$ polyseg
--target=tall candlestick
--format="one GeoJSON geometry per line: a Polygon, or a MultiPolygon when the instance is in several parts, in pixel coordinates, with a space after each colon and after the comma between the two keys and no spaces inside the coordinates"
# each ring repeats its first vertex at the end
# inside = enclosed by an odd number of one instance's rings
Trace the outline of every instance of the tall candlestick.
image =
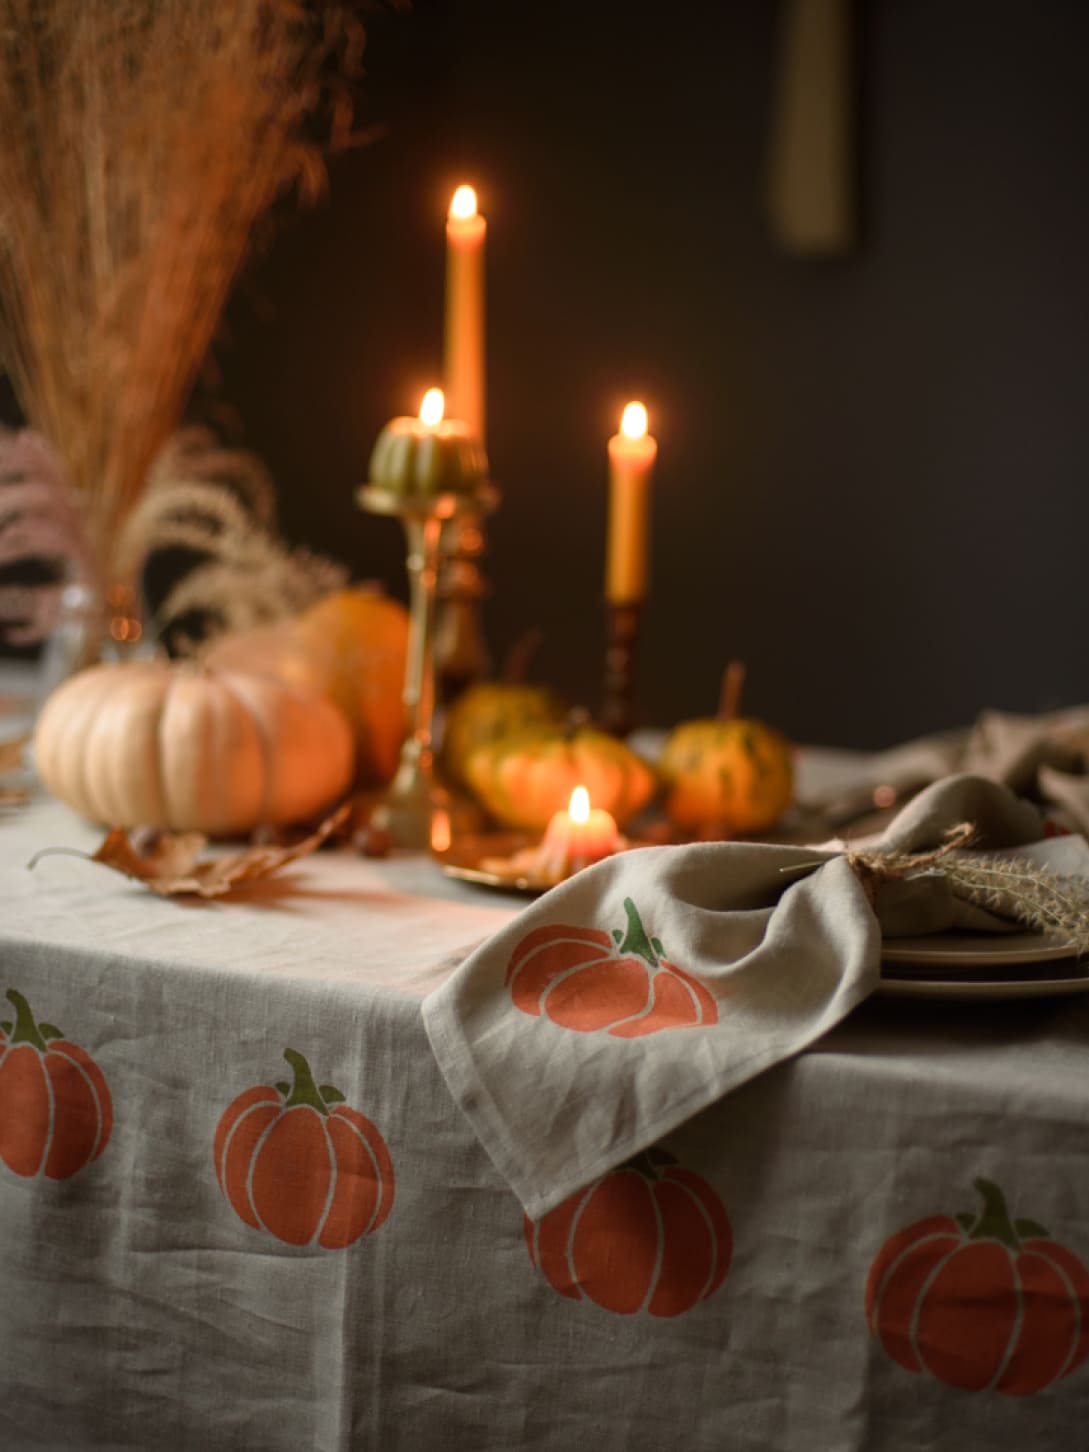
{"type": "Polygon", "coordinates": [[[648,567],[648,521],[651,483],[658,443],[647,431],[647,411],[642,403],[632,402],[625,407],[619,433],[608,440],[609,474],[609,501],[605,597],[608,604],[625,605],[641,602],[646,595],[648,567]]]}
{"type": "Polygon", "coordinates": [[[485,292],[484,271],[486,219],[478,213],[476,193],[471,186],[458,186],[451,201],[446,224],[446,302],[444,352],[444,385],[449,416],[464,420],[482,443],[485,438],[485,292]]]}

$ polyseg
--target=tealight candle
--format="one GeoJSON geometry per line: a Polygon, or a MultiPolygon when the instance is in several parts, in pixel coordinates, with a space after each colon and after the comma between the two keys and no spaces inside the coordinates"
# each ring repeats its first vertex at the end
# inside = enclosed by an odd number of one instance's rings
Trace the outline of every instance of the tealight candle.
{"type": "Polygon", "coordinates": [[[616,821],[607,810],[591,807],[588,792],[584,786],[577,786],[572,793],[568,808],[557,812],[551,818],[535,858],[539,875],[546,880],[559,880],[584,867],[615,853],[622,844],[616,821]]]}
{"type": "Polygon", "coordinates": [[[647,581],[647,532],[651,482],[657,451],[657,441],[647,433],[647,412],[643,403],[631,402],[624,409],[619,433],[608,440],[609,474],[609,503],[605,597],[609,604],[637,604],[645,597],[647,581]]]}
{"type": "Polygon", "coordinates": [[[484,267],[486,220],[478,213],[476,193],[470,185],[457,187],[450,205],[446,226],[446,282],[444,350],[444,382],[450,416],[465,421],[474,435],[483,442],[485,438],[485,279],[484,267]]]}

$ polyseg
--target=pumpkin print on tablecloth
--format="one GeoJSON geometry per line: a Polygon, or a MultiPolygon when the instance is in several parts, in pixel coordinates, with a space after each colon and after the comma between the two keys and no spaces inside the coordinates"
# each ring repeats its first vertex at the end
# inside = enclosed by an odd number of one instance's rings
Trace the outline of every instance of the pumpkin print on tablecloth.
{"type": "Polygon", "coordinates": [[[582,1032],[605,1030],[612,1035],[631,1039],[665,1029],[713,1025],[719,1020],[715,1001],[703,983],[667,959],[659,939],[648,937],[632,898],[624,899],[628,928],[607,933],[601,929],[552,924],[532,930],[515,948],[505,976],[515,1005],[525,1013],[545,1016],[557,1025],[582,1032]]]}
{"type": "Polygon", "coordinates": [[[867,1320],[887,1355],[913,1373],[924,1370],[950,1386],[968,1390],[992,1389],[1016,1397],[1038,1392],[1077,1368],[1089,1352],[1089,1271],[1070,1250],[1050,1239],[1046,1230],[1031,1220],[1011,1220],[1001,1190],[982,1178],[974,1183],[984,1203],[979,1215],[929,1216],[892,1236],[880,1250],[869,1272],[865,1295],[867,1320]]]}
{"type": "Polygon", "coordinates": [[[294,1083],[252,1087],[236,1097],[219,1120],[214,1143],[215,1168],[220,1187],[239,1217],[249,1226],[266,1230],[289,1245],[316,1245],[326,1249],[341,1249],[383,1225],[393,1204],[395,1179],[392,1162],[383,1136],[369,1119],[344,1103],[344,1095],[332,1085],[317,1086],[305,1057],[289,1047],[283,1054],[294,1072],[294,1083]]]}
{"type": "Polygon", "coordinates": [[[0,1024],[0,1159],[11,1170],[24,1177],[69,1178],[103,1153],[110,1138],[113,1119],[112,1098],[101,1070],[86,1051],[63,1037],[60,1030],[48,1023],[36,1023],[26,998],[13,988],[5,995],[17,1012],[14,1021],[0,1024]]]}
{"type": "Polygon", "coordinates": [[[679,1166],[666,1152],[651,1148],[570,1197],[536,1222],[524,1217],[523,1228],[531,1260],[558,1293],[573,1300],[587,1299],[606,1310],[623,1315],[643,1310],[654,1316],[671,1317],[684,1313],[719,1289],[728,1272],[732,1254],[732,1236],[727,1214],[716,1192],[701,1176],[679,1166]]]}

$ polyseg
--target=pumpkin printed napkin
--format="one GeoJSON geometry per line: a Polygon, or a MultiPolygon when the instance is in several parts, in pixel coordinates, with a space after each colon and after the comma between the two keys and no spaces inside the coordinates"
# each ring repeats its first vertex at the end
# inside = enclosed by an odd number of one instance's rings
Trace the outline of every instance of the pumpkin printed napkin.
{"type": "MultiPolygon", "coordinates": [[[[632,850],[586,869],[543,896],[474,952],[423,1004],[424,1026],[447,1085],[494,1162],[534,1219],[583,1186],[654,1143],[723,1095],[816,1041],[873,991],[879,982],[882,928],[895,933],[935,932],[957,927],[1008,929],[1010,921],[953,899],[944,878],[934,873],[888,884],[876,894],[877,913],[848,860],[836,851],[752,843],[711,843],[632,850]]],[[[984,824],[988,847],[1018,846],[1043,836],[1043,822],[1037,810],[997,783],[961,776],[928,788],[887,830],[887,846],[915,851],[938,844],[943,830],[970,812],[984,824]]]]}

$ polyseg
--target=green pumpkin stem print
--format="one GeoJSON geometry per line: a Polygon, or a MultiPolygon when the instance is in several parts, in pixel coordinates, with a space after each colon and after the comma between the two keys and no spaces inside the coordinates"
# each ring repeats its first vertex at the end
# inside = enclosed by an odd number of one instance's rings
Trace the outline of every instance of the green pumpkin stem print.
{"type": "Polygon", "coordinates": [[[525,1013],[545,1017],[557,1025],[580,1032],[604,1031],[617,1038],[637,1038],[667,1029],[710,1026],[718,1022],[717,1003],[703,982],[667,958],[662,942],[649,934],[632,897],[623,899],[625,924],[611,929],[555,924],[535,928],[516,945],[505,975],[515,1006],[525,1013]]]}
{"type": "Polygon", "coordinates": [[[10,1170],[23,1177],[70,1178],[102,1154],[108,1144],[113,1124],[112,1098],[101,1070],[87,1052],[69,1040],[52,1024],[36,1021],[28,1000],[17,989],[9,988],[5,996],[15,1011],[14,1019],[0,1023],[0,1160],[10,1170]]]}
{"type": "Polygon", "coordinates": [[[977,1179],[974,1186],[982,1202],[978,1212],[927,1217],[890,1236],[873,1261],[865,1289],[866,1316],[871,1330],[888,1356],[907,1371],[925,1372],[948,1385],[968,1391],[993,1390],[1011,1396],[1030,1396],[1075,1370],[1089,1354],[1089,1271],[1072,1251],[1057,1242],[1036,1221],[1011,1218],[1003,1192],[990,1180],[977,1179]]]}
{"type": "Polygon", "coordinates": [[[250,1227],[264,1230],[289,1245],[340,1249],[377,1230],[388,1217],[393,1204],[395,1179],[392,1161],[384,1138],[372,1122],[345,1102],[345,1097],[334,1085],[318,1084],[304,1055],[289,1047],[283,1053],[293,1075],[291,1082],[251,1087],[236,1097],[223,1113],[215,1133],[214,1160],[220,1188],[239,1217],[250,1227]]]}

